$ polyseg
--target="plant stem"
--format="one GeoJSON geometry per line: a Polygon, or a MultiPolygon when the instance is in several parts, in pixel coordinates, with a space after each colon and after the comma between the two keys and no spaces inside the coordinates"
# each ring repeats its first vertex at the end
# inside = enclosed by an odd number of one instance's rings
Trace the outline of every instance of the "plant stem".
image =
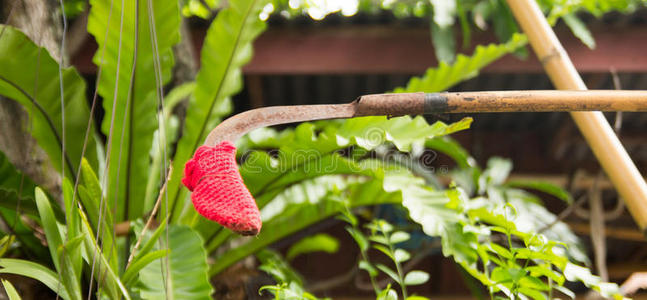
{"type": "Polygon", "coordinates": [[[394,262],[398,276],[398,282],[401,288],[403,299],[407,299],[407,294],[406,285],[405,285],[401,267],[399,263],[395,258],[395,250],[392,243],[390,242],[390,238],[387,234],[383,229],[381,224],[380,223],[380,228],[384,237],[385,237],[388,242],[389,250],[391,254],[394,258],[394,262]]]}
{"type": "Polygon", "coordinates": [[[137,241],[133,248],[132,252],[131,252],[127,261],[126,270],[132,261],[138,248],[140,245],[145,234],[145,233],[150,226],[156,214],[159,209],[161,202],[161,200],[165,192],[167,184],[171,177],[172,171],[172,164],[170,164],[168,173],[165,181],[160,190],[157,200],[153,209],[144,227],[141,232],[137,241]]]}
{"type": "MultiPolygon", "coordinates": [[[[376,296],[379,294],[380,290],[377,282],[375,276],[372,275],[371,272],[368,272],[371,284],[374,290],[376,296]]],[[[368,256],[365,250],[360,247],[360,251],[362,259],[368,263],[370,263],[368,256]]],[[[358,227],[352,226],[356,228],[358,227]]]]}
{"type": "MultiPolygon", "coordinates": [[[[371,284],[375,293],[376,297],[377,297],[380,291],[379,286],[376,280],[375,276],[373,276],[371,272],[367,272],[369,276],[371,284]]],[[[370,264],[369,258],[367,253],[365,249],[358,245],[358,247],[360,250],[361,256],[363,260],[370,264]]],[[[357,226],[357,222],[355,219],[355,222],[348,222],[351,226],[355,232],[362,233],[361,229],[357,226]]],[[[348,205],[345,205],[346,211],[347,214],[352,215],[352,213],[348,205]]]]}

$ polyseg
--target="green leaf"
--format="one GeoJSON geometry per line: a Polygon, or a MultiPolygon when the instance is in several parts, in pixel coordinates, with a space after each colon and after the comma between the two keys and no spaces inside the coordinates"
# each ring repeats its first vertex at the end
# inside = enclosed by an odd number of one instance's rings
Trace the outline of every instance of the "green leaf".
{"type": "Polygon", "coordinates": [[[430,236],[442,236],[447,229],[447,224],[452,224],[458,221],[458,215],[454,210],[447,207],[450,202],[450,199],[445,191],[434,191],[421,182],[414,184],[421,178],[414,178],[400,177],[396,178],[389,176],[389,182],[394,188],[398,186],[402,187],[403,205],[408,209],[410,218],[422,226],[424,233],[430,236]]]}
{"type": "MultiPolygon", "coordinates": [[[[231,108],[230,97],[239,92],[243,85],[241,68],[251,59],[253,50],[252,45],[253,41],[265,29],[265,25],[259,18],[259,14],[266,1],[263,0],[228,1],[229,6],[220,11],[208,29],[201,52],[201,68],[196,77],[196,83],[195,90],[187,108],[184,130],[182,136],[177,145],[176,154],[173,161],[173,170],[182,170],[186,162],[208,134],[216,120],[230,112],[231,108]]],[[[186,190],[180,191],[180,180],[183,172],[174,172],[167,186],[173,218],[179,217],[180,213],[184,210],[183,194],[186,190]]]]}
{"type": "MultiPolygon", "coordinates": [[[[161,235],[166,232],[166,227],[168,224],[168,217],[164,218],[160,224],[150,236],[147,236],[147,240],[143,244],[136,255],[135,254],[134,260],[137,260],[151,252],[151,251],[155,246],[158,242],[161,235]]],[[[142,230],[137,230],[138,234],[140,234],[142,230]]],[[[144,224],[138,224],[143,228],[144,224]]]]}
{"type": "Polygon", "coordinates": [[[519,34],[515,34],[509,41],[503,44],[492,44],[485,46],[477,46],[472,56],[458,55],[454,63],[450,65],[446,63],[441,62],[437,68],[429,68],[422,77],[413,77],[405,87],[397,88],[393,91],[397,93],[414,92],[440,92],[462,81],[475,77],[481,69],[505,55],[512,52],[527,43],[526,36],[519,34]]]}
{"type": "Polygon", "coordinates": [[[529,289],[545,291],[551,290],[549,286],[539,279],[534,277],[528,276],[524,276],[518,282],[521,287],[524,287],[529,289]]]}
{"type": "MultiPolygon", "coordinates": [[[[492,14],[489,20],[493,23],[493,27],[495,34],[500,41],[507,41],[512,38],[520,31],[518,27],[514,17],[510,10],[508,4],[503,0],[493,0],[488,2],[493,5],[492,14]]],[[[527,52],[525,48],[518,48],[514,53],[524,58],[527,56],[527,52]]]]}
{"type": "Polygon", "coordinates": [[[187,82],[173,88],[164,99],[164,106],[165,118],[168,122],[168,119],[172,113],[173,109],[179,104],[183,101],[188,99],[192,95],[195,90],[196,86],[196,82],[187,82]]]}
{"type": "Polygon", "coordinates": [[[66,233],[69,238],[74,238],[78,235],[79,231],[79,224],[78,215],[75,214],[75,209],[79,207],[78,202],[74,199],[72,183],[67,178],[63,178],[62,183],[63,200],[65,213],[66,233]]]}
{"type": "Polygon", "coordinates": [[[369,243],[367,239],[363,234],[362,232],[351,227],[346,227],[346,229],[353,238],[361,251],[367,251],[369,247],[369,243]]]}
{"type": "Polygon", "coordinates": [[[426,147],[439,151],[447,155],[453,159],[457,163],[460,168],[472,168],[477,170],[479,169],[475,159],[455,140],[448,136],[444,136],[428,140],[425,144],[426,147]]]}
{"type": "Polygon", "coordinates": [[[0,239],[0,257],[3,257],[9,249],[14,242],[15,240],[15,235],[6,235],[1,238],[0,239]]]}
{"type": "Polygon", "coordinates": [[[572,291],[564,286],[558,285],[559,286],[554,286],[552,287],[564,294],[571,299],[575,299],[576,298],[576,294],[572,291]]]}
{"type": "Polygon", "coordinates": [[[529,296],[533,299],[536,300],[542,300],[547,299],[547,295],[544,293],[534,289],[526,287],[520,287],[516,290],[520,293],[524,295],[529,296]]]}
{"type": "Polygon", "coordinates": [[[549,211],[541,204],[516,197],[508,197],[509,203],[514,206],[517,212],[517,216],[514,221],[516,226],[519,231],[531,233],[543,230],[542,234],[551,240],[566,243],[569,247],[555,247],[552,251],[560,251],[560,255],[563,256],[566,254],[578,262],[587,263],[589,260],[585,250],[582,245],[580,240],[570,229],[567,224],[561,221],[554,222],[558,219],[554,214],[549,211]]]}
{"type": "Polygon", "coordinates": [[[394,255],[395,262],[400,263],[404,262],[409,260],[411,256],[410,255],[408,252],[402,249],[395,249],[393,257],[394,255]]]}
{"type": "Polygon", "coordinates": [[[381,219],[375,219],[375,220],[367,225],[367,228],[370,228],[375,230],[380,233],[383,233],[388,234],[393,231],[394,227],[389,223],[385,220],[381,219]]]}
{"type": "MultiPolygon", "coordinates": [[[[98,222],[99,210],[99,204],[103,196],[101,185],[94,171],[87,160],[83,159],[81,165],[81,179],[79,187],[84,189],[86,198],[81,200],[82,204],[89,215],[90,221],[93,226],[96,226],[98,222]]],[[[110,209],[102,211],[103,216],[108,224],[112,224],[112,215],[110,209]]]]}
{"type": "MultiPolygon", "coordinates": [[[[259,289],[259,295],[263,296],[263,291],[267,291],[274,295],[274,299],[304,300],[318,300],[318,298],[311,294],[305,291],[301,285],[295,282],[284,283],[271,286],[269,285],[264,286],[259,289]]],[[[328,297],[324,299],[329,299],[328,297]]]]}
{"type": "Polygon", "coordinates": [[[55,217],[48,198],[42,190],[38,186],[35,191],[36,202],[38,209],[43,229],[45,233],[51,257],[57,270],[61,271],[58,259],[56,259],[58,256],[57,252],[63,243],[63,236],[59,230],[58,223],[55,217]]]}
{"type": "MultiPolygon", "coordinates": [[[[438,62],[450,64],[454,62],[456,55],[456,43],[452,26],[442,27],[435,23],[430,23],[431,31],[431,36],[434,47],[435,54],[438,62]]],[[[443,0],[443,2],[455,2],[453,1],[449,1],[443,0]]]]}
{"type": "Polygon", "coordinates": [[[563,284],[565,280],[564,276],[562,274],[552,270],[551,264],[543,264],[545,265],[530,266],[526,267],[526,270],[529,271],[530,275],[534,277],[538,277],[543,276],[549,278],[559,285],[563,284]]]}
{"type": "Polygon", "coordinates": [[[10,300],[20,300],[21,298],[14,286],[12,285],[10,281],[3,279],[2,280],[2,284],[9,299],[10,300]]]}
{"type": "MultiPolygon", "coordinates": [[[[87,214],[88,220],[90,224],[90,228],[101,230],[104,232],[113,232],[113,223],[112,210],[105,205],[107,201],[103,201],[104,206],[100,209],[100,205],[103,194],[101,187],[96,175],[87,161],[83,160],[81,166],[81,182],[78,188],[78,197],[83,206],[84,210],[87,214]],[[100,212],[102,221],[100,228],[98,225],[100,212]]],[[[115,270],[118,268],[118,256],[116,244],[111,234],[101,234],[101,243],[103,247],[103,251],[107,253],[107,258],[112,269],[115,270]]]]}
{"type": "Polygon", "coordinates": [[[456,9],[460,24],[462,36],[462,48],[464,49],[470,46],[471,40],[471,33],[470,22],[466,13],[465,6],[461,1],[456,1],[456,9]]]}
{"type": "Polygon", "coordinates": [[[585,267],[578,266],[569,262],[566,265],[564,269],[563,268],[563,273],[566,279],[570,281],[579,281],[583,283],[587,286],[594,286],[600,283],[601,281],[600,277],[593,275],[589,269],[585,267]]]}
{"type": "Polygon", "coordinates": [[[7,274],[13,274],[23,276],[37,280],[45,285],[64,299],[71,299],[68,295],[59,279],[59,276],[53,271],[39,264],[25,260],[5,258],[0,258],[0,273],[7,274]]]}
{"type": "Polygon", "coordinates": [[[240,147],[239,152],[249,152],[250,147],[266,147],[279,148],[278,160],[264,153],[252,152],[240,169],[242,175],[246,184],[262,207],[262,194],[267,194],[274,190],[279,190],[290,184],[306,179],[329,174],[351,174],[372,175],[367,170],[370,166],[363,165],[347,159],[335,153],[349,147],[356,146],[369,150],[387,142],[393,143],[399,150],[409,151],[413,144],[422,144],[428,139],[462,129],[470,123],[472,119],[465,119],[449,126],[439,121],[430,126],[422,117],[413,118],[406,116],[397,118],[375,117],[356,118],[339,122],[320,122],[322,128],[311,123],[302,123],[293,131],[285,131],[281,136],[275,135],[267,135],[264,139],[253,141],[247,139],[246,146],[240,147]]]}
{"type": "Polygon", "coordinates": [[[502,267],[500,266],[493,269],[491,275],[492,280],[498,283],[517,282],[523,277],[527,274],[527,270],[523,269],[519,267],[515,265],[502,267]]]}
{"type": "Polygon", "coordinates": [[[398,296],[396,291],[390,288],[390,286],[389,286],[383,290],[377,295],[376,300],[398,300],[398,296]]]}
{"type": "Polygon", "coordinates": [[[404,242],[409,240],[410,238],[410,234],[406,232],[402,231],[397,231],[390,235],[389,240],[391,244],[396,244],[404,242]]]}
{"type": "Polygon", "coordinates": [[[321,251],[329,253],[334,253],[338,251],[339,247],[339,241],[335,238],[327,234],[321,233],[310,237],[306,237],[301,240],[290,247],[287,253],[286,257],[288,260],[292,260],[299,255],[314,252],[321,251]]]}
{"type": "Polygon", "coordinates": [[[441,237],[443,255],[447,256],[453,256],[454,260],[463,264],[470,265],[477,261],[479,254],[477,250],[478,248],[478,236],[474,233],[465,231],[465,227],[458,223],[445,224],[441,237]]]}
{"type": "Polygon", "coordinates": [[[493,243],[488,244],[488,245],[493,252],[497,254],[506,259],[513,259],[513,254],[507,249],[495,243],[493,243]]]}
{"type": "Polygon", "coordinates": [[[596,45],[593,37],[591,33],[583,22],[574,14],[567,14],[562,17],[565,23],[570,29],[576,37],[582,41],[589,49],[594,49],[596,45]]]}
{"type": "Polygon", "coordinates": [[[486,208],[482,207],[481,208],[473,209],[469,210],[467,213],[470,218],[476,220],[489,224],[494,225],[491,229],[504,233],[510,232],[516,229],[515,224],[506,217],[506,214],[503,214],[501,210],[490,210],[486,208]]]}
{"type": "Polygon", "coordinates": [[[396,282],[398,282],[400,281],[399,277],[396,272],[391,269],[388,267],[382,264],[376,264],[376,267],[390,277],[396,282]]]}
{"type": "Polygon", "coordinates": [[[201,1],[197,0],[189,0],[187,1],[186,1],[182,9],[182,14],[187,17],[192,16],[197,16],[204,19],[208,19],[211,15],[211,12],[207,6],[203,5],[201,1]]]}
{"type": "Polygon", "coordinates": [[[419,285],[424,283],[428,281],[429,277],[429,275],[427,272],[416,270],[407,273],[404,279],[404,284],[409,286],[412,285],[419,285]]]}
{"type": "Polygon", "coordinates": [[[488,160],[487,167],[484,171],[479,181],[479,186],[481,190],[485,191],[489,185],[499,185],[505,182],[512,169],[512,163],[509,159],[505,159],[498,157],[493,157],[488,160]]]}
{"type": "Polygon", "coordinates": [[[84,250],[87,255],[84,258],[87,264],[94,267],[94,278],[104,278],[100,281],[102,291],[111,299],[121,298],[122,296],[126,299],[131,299],[130,295],[123,284],[118,277],[116,271],[111,266],[104,252],[99,249],[101,249],[90,226],[86,215],[81,209],[77,209],[80,219],[84,250]]]}
{"type": "Polygon", "coordinates": [[[361,260],[358,265],[359,269],[361,269],[367,271],[371,277],[374,277],[378,276],[378,272],[376,268],[369,262],[364,260],[361,260]]]}
{"type": "Polygon", "coordinates": [[[134,260],[131,264],[126,270],[122,276],[121,279],[125,286],[128,286],[132,284],[139,272],[141,270],[149,264],[156,260],[166,257],[170,251],[169,249],[160,250],[149,252],[142,256],[138,259],[134,260]]]}
{"type": "Polygon", "coordinates": [[[303,283],[303,279],[301,275],[291,267],[289,263],[277,252],[269,249],[265,249],[256,254],[256,256],[261,264],[259,268],[272,276],[277,283],[281,284],[283,283],[296,284],[302,287],[303,283]]]}
{"type": "Polygon", "coordinates": [[[157,125],[156,118],[158,99],[156,88],[161,89],[155,79],[158,73],[161,86],[169,81],[174,62],[172,46],[179,42],[180,13],[178,3],[160,0],[140,1],[124,1],[124,7],[120,7],[120,3],[109,0],[90,0],[91,7],[88,19],[88,32],[93,35],[99,47],[95,54],[93,61],[101,70],[97,88],[98,93],[104,100],[105,117],[102,124],[102,131],[109,139],[106,155],[110,157],[107,192],[108,207],[117,207],[115,221],[140,217],[143,213],[143,201],[149,164],[149,153],[152,145],[153,135],[157,125]]]}
{"type": "Polygon", "coordinates": [[[63,278],[63,283],[67,290],[68,294],[80,297],[82,293],[80,280],[81,278],[83,260],[82,255],[82,249],[80,245],[83,238],[80,233],[80,222],[78,214],[76,213],[78,206],[78,200],[73,198],[73,187],[69,180],[64,176],[62,186],[65,209],[66,222],[65,241],[57,250],[57,256],[52,258],[59,262],[58,272],[63,278]]]}
{"type": "Polygon", "coordinates": [[[139,290],[142,299],[209,299],[213,289],[209,283],[207,275],[207,254],[203,246],[203,239],[193,230],[187,226],[169,225],[168,230],[168,240],[161,239],[162,248],[171,250],[168,260],[164,259],[158,259],[146,265],[139,273],[139,278],[142,286],[139,290]],[[171,294],[167,294],[170,290],[171,294]]]}
{"type": "MultiPolygon", "coordinates": [[[[85,82],[74,68],[62,68],[62,77],[64,93],[65,115],[65,162],[62,161],[62,145],[63,139],[62,124],[61,93],[59,83],[59,65],[44,48],[39,47],[30,40],[25,34],[10,26],[0,25],[0,90],[0,94],[16,101],[22,105],[29,116],[32,128],[29,133],[35,138],[39,146],[44,149],[55,168],[74,178],[76,170],[81,160],[81,155],[84,137],[88,122],[89,112],[85,99],[85,82]]],[[[94,141],[91,134],[85,154],[93,163],[96,158],[94,141]]]]}
{"type": "Polygon", "coordinates": [[[382,245],[376,244],[372,246],[374,247],[373,248],[378,250],[389,257],[391,260],[395,261],[395,257],[394,256],[391,252],[390,249],[382,245]]]}
{"type": "Polygon", "coordinates": [[[63,284],[69,295],[72,295],[72,299],[82,299],[82,294],[80,280],[81,273],[80,272],[81,261],[80,252],[80,247],[79,247],[83,237],[79,235],[79,238],[72,240],[65,244],[60,246],[57,250],[57,256],[52,259],[59,261],[58,262],[58,272],[63,284]],[[74,253],[78,253],[78,264],[76,258],[77,254],[74,253]]]}
{"type": "Polygon", "coordinates": [[[373,235],[369,237],[369,240],[373,242],[385,245],[389,245],[389,241],[386,237],[379,235],[373,235]]]}
{"type": "Polygon", "coordinates": [[[539,191],[549,194],[557,198],[562,200],[568,204],[572,203],[573,199],[569,192],[562,188],[558,186],[548,182],[538,181],[508,181],[505,185],[512,187],[533,189],[539,191]]]}

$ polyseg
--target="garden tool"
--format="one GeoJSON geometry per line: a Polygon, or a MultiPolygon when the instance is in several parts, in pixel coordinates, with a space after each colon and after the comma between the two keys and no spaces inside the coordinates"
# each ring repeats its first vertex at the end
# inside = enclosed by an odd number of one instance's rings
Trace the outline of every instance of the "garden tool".
{"type": "Polygon", "coordinates": [[[221,123],[209,133],[204,144],[197,149],[193,157],[186,163],[182,182],[192,193],[191,198],[195,208],[201,215],[222,225],[241,235],[257,235],[261,228],[260,213],[253,197],[246,187],[238,170],[235,157],[236,151],[234,144],[238,138],[257,128],[281,124],[328,119],[337,119],[367,116],[385,116],[394,117],[406,115],[460,113],[513,112],[617,111],[647,111],[647,91],[603,90],[575,91],[502,91],[480,92],[428,93],[377,94],[362,96],[346,104],[282,106],[267,107],[250,110],[230,117],[221,123]]]}

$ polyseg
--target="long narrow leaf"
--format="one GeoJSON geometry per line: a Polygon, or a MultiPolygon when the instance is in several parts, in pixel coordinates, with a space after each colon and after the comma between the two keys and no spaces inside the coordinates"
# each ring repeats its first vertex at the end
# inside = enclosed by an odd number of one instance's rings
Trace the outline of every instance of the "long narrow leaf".
{"type": "Polygon", "coordinates": [[[84,160],[81,166],[81,175],[82,183],[78,188],[78,197],[87,213],[88,220],[92,228],[97,229],[102,231],[101,240],[104,252],[108,252],[107,258],[112,269],[118,269],[118,260],[117,247],[111,234],[106,234],[113,231],[113,219],[111,209],[107,208],[104,201],[104,207],[100,209],[101,199],[103,193],[96,175],[88,163],[84,160]],[[98,227],[100,213],[102,222],[98,227]]]}
{"type": "Polygon", "coordinates": [[[69,295],[73,295],[72,299],[81,299],[82,297],[80,278],[80,265],[74,260],[77,252],[80,260],[80,243],[82,242],[82,238],[80,235],[79,237],[63,245],[57,249],[57,256],[53,259],[58,260],[59,268],[59,275],[61,278],[63,284],[69,295]],[[76,269],[78,264],[78,270],[76,269]]]}
{"type": "Polygon", "coordinates": [[[43,229],[45,233],[52,260],[53,259],[56,269],[61,270],[57,259],[58,255],[57,253],[58,249],[63,243],[63,236],[59,230],[58,223],[55,217],[48,198],[42,190],[38,186],[35,191],[36,202],[38,209],[43,229]]]}
{"type": "Polygon", "coordinates": [[[34,279],[41,282],[64,299],[71,299],[68,295],[59,279],[58,275],[53,271],[39,264],[25,260],[5,258],[0,258],[0,273],[20,275],[34,279]]]}
{"type": "Polygon", "coordinates": [[[2,284],[9,299],[10,300],[20,300],[21,298],[14,286],[12,285],[10,281],[3,279],[2,280],[2,284]]]}
{"type": "Polygon", "coordinates": [[[162,250],[159,250],[147,253],[148,254],[143,255],[140,259],[134,260],[130,267],[125,271],[122,277],[122,280],[125,285],[128,286],[132,283],[134,279],[136,279],[139,271],[155,260],[160,259],[166,256],[170,252],[167,248],[162,250]]]}
{"type": "Polygon", "coordinates": [[[149,154],[156,125],[157,98],[156,93],[156,57],[153,49],[156,48],[159,55],[161,82],[165,83],[170,80],[172,67],[174,63],[172,48],[179,40],[180,15],[177,1],[148,0],[126,1],[92,0],[87,30],[94,36],[99,46],[93,60],[101,69],[97,90],[104,99],[103,103],[106,114],[102,124],[102,130],[109,138],[109,147],[106,154],[110,156],[107,196],[112,208],[117,200],[115,220],[120,221],[126,218],[139,217],[143,212],[143,201],[149,164],[149,154]],[[153,28],[148,18],[153,17],[153,28]],[[153,8],[149,12],[149,3],[153,8]]]}
{"type": "Polygon", "coordinates": [[[122,297],[129,300],[131,299],[130,295],[123,284],[120,280],[115,269],[112,268],[98,244],[85,214],[79,209],[77,209],[80,219],[81,227],[84,239],[83,240],[83,246],[88,256],[86,258],[88,265],[94,265],[94,278],[98,279],[100,278],[104,279],[100,281],[102,289],[110,299],[117,299],[122,297]]]}
{"type": "Polygon", "coordinates": [[[167,224],[168,224],[168,218],[166,218],[160,222],[160,225],[147,240],[141,248],[135,257],[135,259],[138,259],[142,256],[147,254],[152,250],[162,234],[163,233],[165,232],[167,224]]]}

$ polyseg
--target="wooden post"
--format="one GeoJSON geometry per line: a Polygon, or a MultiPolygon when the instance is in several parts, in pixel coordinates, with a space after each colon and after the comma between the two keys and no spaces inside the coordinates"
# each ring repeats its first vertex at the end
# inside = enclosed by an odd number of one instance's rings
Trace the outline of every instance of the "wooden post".
{"type": "MultiPolygon", "coordinates": [[[[647,229],[647,185],[624,148],[601,112],[572,112],[571,115],[606,173],[622,198],[626,203],[631,214],[643,232],[647,229]]],[[[556,88],[563,90],[587,90],[585,85],[540,9],[535,0],[507,0],[510,7],[517,21],[528,37],[530,43],[542,65],[556,88]]]]}

